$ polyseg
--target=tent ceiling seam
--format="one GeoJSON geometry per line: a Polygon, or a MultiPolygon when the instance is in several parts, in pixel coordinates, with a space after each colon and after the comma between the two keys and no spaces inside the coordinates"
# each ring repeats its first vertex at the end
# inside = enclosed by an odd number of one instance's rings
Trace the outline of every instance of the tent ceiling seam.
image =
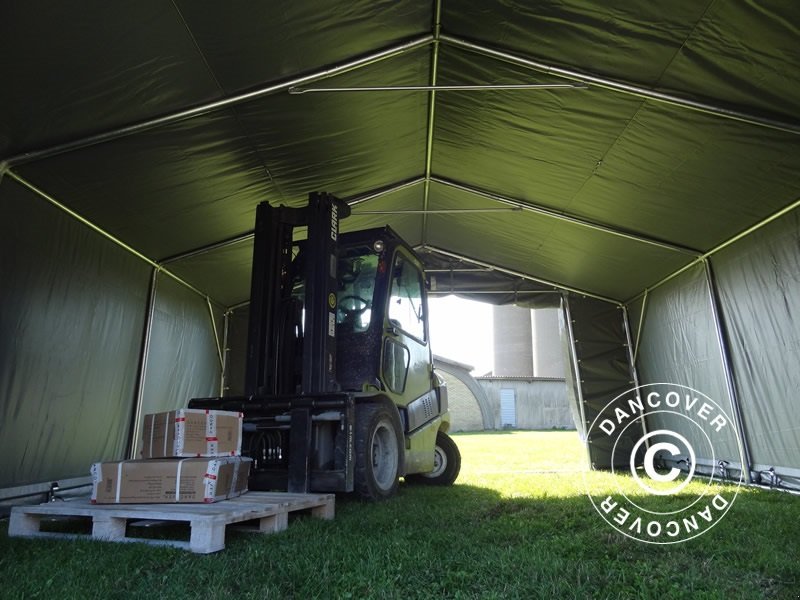
{"type": "Polygon", "coordinates": [[[163,126],[169,125],[284,91],[296,86],[321,80],[364,67],[413,51],[431,44],[434,38],[431,34],[426,34],[399,44],[368,54],[329,66],[305,75],[298,76],[262,86],[243,92],[151,118],[45,148],[21,153],[6,159],[10,166],[16,166],[125,137],[163,126]]]}
{"type": "Polygon", "coordinates": [[[702,251],[649,237],[636,232],[630,232],[582,218],[572,214],[548,208],[542,205],[519,200],[477,188],[452,180],[435,176],[430,179],[437,183],[494,201],[520,208],[521,210],[545,216],[633,241],[696,257],[702,256],[702,251]]]}
{"type": "MultiPolygon", "coordinates": [[[[280,186],[273,176],[269,168],[251,137],[249,129],[244,126],[234,106],[230,107],[230,113],[243,138],[246,139],[266,175],[267,179],[275,188],[281,197],[285,195],[280,191],[280,186]]],[[[206,70],[220,93],[221,98],[225,96],[226,92],[207,59],[194,34],[186,20],[182,12],[174,0],[171,3],[177,14],[206,70]]]]}
{"type": "MultiPolygon", "coordinates": [[[[429,106],[427,124],[424,171],[425,180],[423,192],[423,211],[427,211],[429,202],[430,190],[430,183],[434,137],[435,110],[436,104],[436,89],[429,91],[429,106]]],[[[433,45],[431,63],[430,86],[436,88],[437,81],[441,28],[441,20],[442,0],[434,0],[434,13],[432,27],[433,45]]],[[[423,213],[420,238],[423,244],[427,241],[428,220],[427,214],[423,213]]]]}
{"type": "Polygon", "coordinates": [[[459,253],[450,251],[434,246],[427,244],[423,244],[419,248],[449,257],[454,258],[480,266],[486,267],[496,271],[510,275],[554,288],[562,291],[569,292],[603,301],[618,306],[622,306],[622,303],[618,300],[600,295],[581,289],[537,277],[492,263],[472,258],[459,253]]]}
{"type": "Polygon", "coordinates": [[[441,34],[441,41],[459,48],[468,50],[482,55],[528,68],[554,76],[582,82],[617,92],[678,107],[697,111],[718,117],[785,132],[800,136],[800,123],[784,121],[776,118],[764,117],[722,106],[691,99],[671,93],[659,91],[651,87],[639,84],[615,79],[580,70],[574,67],[560,67],[545,63],[539,60],[447,34],[441,34]]]}

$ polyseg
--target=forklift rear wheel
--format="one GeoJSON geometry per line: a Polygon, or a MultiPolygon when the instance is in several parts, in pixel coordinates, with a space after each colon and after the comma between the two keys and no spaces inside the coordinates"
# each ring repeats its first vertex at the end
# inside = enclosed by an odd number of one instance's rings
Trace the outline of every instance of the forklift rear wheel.
{"type": "Polygon", "coordinates": [[[355,489],[361,497],[372,501],[387,499],[395,494],[398,486],[403,448],[398,414],[384,404],[364,404],[358,406],[355,430],[355,450],[356,454],[355,489]]]}
{"type": "Polygon", "coordinates": [[[447,486],[453,484],[457,478],[460,471],[461,461],[460,451],[455,443],[446,433],[439,431],[437,434],[436,444],[434,452],[434,468],[431,472],[418,474],[409,477],[412,482],[430,485],[447,486]]]}

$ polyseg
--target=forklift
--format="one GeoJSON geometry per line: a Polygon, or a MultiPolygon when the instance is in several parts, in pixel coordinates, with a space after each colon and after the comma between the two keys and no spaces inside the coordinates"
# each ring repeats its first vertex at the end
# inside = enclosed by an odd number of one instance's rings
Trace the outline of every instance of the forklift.
{"type": "Polygon", "coordinates": [[[450,425],[446,386],[434,371],[429,336],[426,290],[422,264],[414,252],[389,226],[339,235],[339,222],[350,214],[350,206],[329,193],[310,193],[307,207],[295,208],[259,203],[256,214],[244,395],[191,399],[189,408],[231,410],[243,413],[243,454],[254,460],[248,488],[255,490],[284,490],[290,492],[354,492],[366,500],[384,500],[396,494],[400,479],[431,485],[451,485],[458,476],[461,460],[459,450],[447,433],[450,425]],[[305,240],[295,241],[301,232],[306,229],[305,240]]]}

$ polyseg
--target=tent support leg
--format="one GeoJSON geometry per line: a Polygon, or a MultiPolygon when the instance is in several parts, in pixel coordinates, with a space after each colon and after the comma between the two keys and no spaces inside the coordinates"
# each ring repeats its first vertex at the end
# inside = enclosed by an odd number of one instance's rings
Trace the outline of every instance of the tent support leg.
{"type": "MultiPolygon", "coordinates": [[[[626,352],[633,385],[638,388],[640,384],[636,365],[630,326],[629,313],[626,305],[621,306],[622,313],[623,325],[626,338],[626,352]]],[[[646,414],[643,412],[641,419],[642,432],[645,436],[648,432],[646,421],[646,414]]],[[[649,450],[650,444],[650,438],[644,441],[646,446],[649,450]]]]}
{"type": "Polygon", "coordinates": [[[217,355],[220,365],[220,369],[223,370],[224,366],[223,350],[221,345],[214,315],[213,308],[210,298],[206,297],[207,306],[209,311],[210,320],[214,337],[216,350],[217,350],[217,355]]]}
{"type": "Polygon", "coordinates": [[[637,326],[637,331],[635,343],[633,350],[633,362],[636,363],[638,356],[639,347],[641,339],[641,334],[645,317],[645,312],[648,298],[648,294],[647,290],[645,290],[642,301],[642,305],[637,326]]]}
{"type": "Polygon", "coordinates": [[[135,400],[133,409],[126,453],[127,459],[135,459],[137,454],[139,441],[137,435],[142,417],[145,381],[151,341],[157,288],[157,277],[159,272],[159,268],[153,268],[149,286],[145,320],[139,360],[137,384],[135,390],[135,400]]]}
{"type": "Polygon", "coordinates": [[[580,369],[576,347],[569,302],[568,294],[562,294],[562,309],[564,313],[568,343],[572,366],[572,375],[575,381],[575,391],[579,408],[582,429],[581,436],[585,438],[585,447],[587,455],[588,465],[592,466],[591,454],[589,447],[588,428],[589,424],[586,419],[584,402],[580,374],[580,369]]]}
{"type": "Polygon", "coordinates": [[[731,408],[736,425],[740,457],[746,484],[752,484],[751,470],[753,463],[751,454],[744,427],[744,423],[735,381],[726,332],[721,315],[721,308],[714,276],[710,261],[706,259],[703,262],[704,266],[711,308],[717,335],[718,346],[725,376],[726,386],[731,408]]]}
{"type": "Polygon", "coordinates": [[[228,349],[229,328],[231,311],[227,309],[224,314],[223,333],[222,360],[222,370],[220,380],[220,386],[219,395],[224,396],[227,389],[227,376],[229,347],[228,349]]]}

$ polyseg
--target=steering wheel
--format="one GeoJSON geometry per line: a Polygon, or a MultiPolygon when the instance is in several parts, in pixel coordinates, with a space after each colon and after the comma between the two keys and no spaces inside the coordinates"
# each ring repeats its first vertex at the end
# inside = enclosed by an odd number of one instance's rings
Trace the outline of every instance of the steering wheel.
{"type": "Polygon", "coordinates": [[[337,310],[341,312],[342,320],[347,321],[355,319],[355,317],[362,315],[369,307],[369,301],[357,295],[348,295],[339,299],[337,310]]]}

